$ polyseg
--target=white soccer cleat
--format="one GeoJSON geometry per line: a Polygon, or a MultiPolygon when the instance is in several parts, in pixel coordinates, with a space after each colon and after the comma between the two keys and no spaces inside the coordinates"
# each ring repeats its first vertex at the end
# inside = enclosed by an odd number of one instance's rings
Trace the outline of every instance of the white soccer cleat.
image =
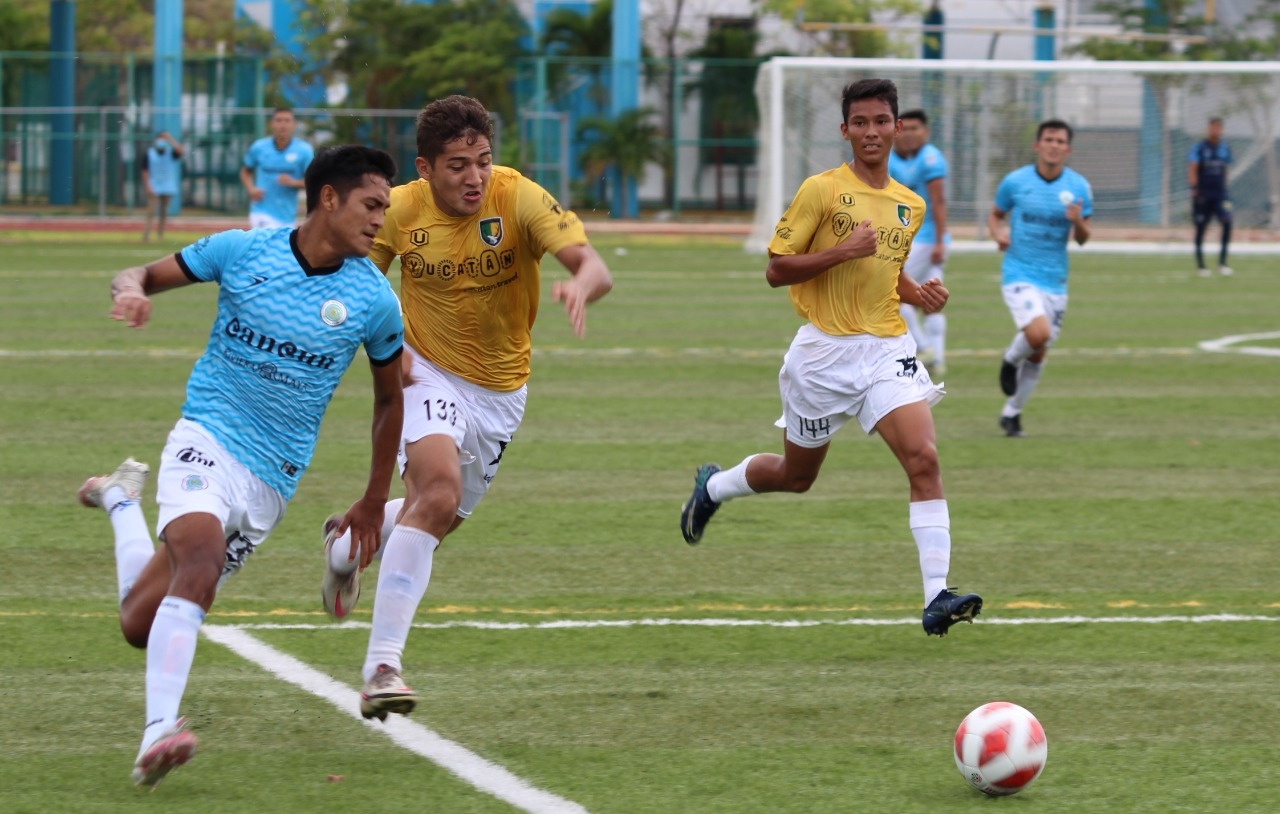
{"type": "Polygon", "coordinates": [[[139,756],[132,770],[132,778],[136,787],[148,787],[153,789],[171,770],[188,762],[196,751],[198,740],[194,733],[187,731],[187,718],[181,717],[139,756]]]}
{"type": "Polygon", "coordinates": [[[1233,276],[1233,269],[1228,266],[1224,265],[1220,265],[1218,271],[1221,276],[1233,276]]]}
{"type": "Polygon", "coordinates": [[[371,679],[365,683],[361,693],[360,712],[365,719],[376,717],[381,721],[385,721],[389,713],[408,715],[415,707],[419,698],[404,682],[398,670],[382,663],[371,679]]]}
{"type": "Polygon", "coordinates": [[[333,547],[339,536],[338,531],[342,516],[335,514],[326,519],[323,527],[324,540],[325,571],[322,583],[322,602],[327,613],[334,619],[343,619],[352,611],[360,595],[360,587],[358,563],[347,563],[351,569],[345,573],[335,568],[331,554],[333,547]]]}
{"type": "Polygon", "coordinates": [[[124,490],[128,499],[138,500],[150,470],[148,465],[128,457],[109,475],[92,477],[85,481],[78,491],[79,502],[86,507],[99,508],[103,507],[103,496],[110,487],[119,486],[124,490]]]}

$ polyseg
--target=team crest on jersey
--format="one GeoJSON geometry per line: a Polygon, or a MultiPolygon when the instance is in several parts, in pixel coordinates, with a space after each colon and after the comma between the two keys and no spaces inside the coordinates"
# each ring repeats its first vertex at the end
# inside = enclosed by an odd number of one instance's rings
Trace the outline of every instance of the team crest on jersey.
{"type": "Polygon", "coordinates": [[[1061,203],[1065,205],[1071,205],[1075,200],[1075,196],[1070,190],[1061,190],[1058,196],[1061,203]]]}
{"type": "Polygon", "coordinates": [[[322,306],[320,314],[323,322],[332,327],[336,327],[346,321],[348,315],[348,311],[346,307],[342,302],[335,300],[328,300],[322,306]]]}
{"type": "Polygon", "coordinates": [[[186,491],[200,491],[208,488],[208,482],[202,475],[188,475],[182,482],[182,489],[186,491]]]}
{"type": "Polygon", "coordinates": [[[911,221],[912,213],[911,207],[901,204],[897,204],[897,217],[902,226],[906,227],[910,225],[911,221]]]}
{"type": "Polygon", "coordinates": [[[485,218],[479,222],[479,231],[482,239],[488,246],[496,246],[503,240],[503,226],[501,217],[485,218]]]}

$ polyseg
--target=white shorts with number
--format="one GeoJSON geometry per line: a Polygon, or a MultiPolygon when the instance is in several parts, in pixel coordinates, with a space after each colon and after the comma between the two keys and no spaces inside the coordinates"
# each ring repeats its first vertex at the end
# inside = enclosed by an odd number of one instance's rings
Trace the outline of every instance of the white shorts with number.
{"type": "Polygon", "coordinates": [[[881,419],[893,410],[910,403],[924,401],[931,407],[945,395],[942,387],[932,382],[926,369],[916,361],[916,345],[909,335],[885,338],[868,335],[833,336],[823,333],[810,323],[800,328],[785,357],[778,377],[784,412],[775,425],[785,429],[787,440],[802,447],[813,448],[824,446],[844,424],[855,417],[866,434],[872,434],[881,419]]]}
{"type": "MultiPolygon", "coordinates": [[[[936,278],[943,280],[944,265],[932,263],[932,254],[935,244],[917,242],[912,244],[910,251],[903,267],[908,276],[916,282],[922,285],[931,279],[936,278]]],[[[943,264],[946,260],[946,248],[944,243],[944,253],[943,264]]]]}
{"type": "Polygon", "coordinates": [[[1067,310],[1068,298],[1067,294],[1051,294],[1029,283],[1015,283],[1002,286],[1003,297],[1017,328],[1022,330],[1035,319],[1044,315],[1050,324],[1050,344],[1057,339],[1067,310]]]}
{"type": "Polygon", "coordinates": [[[168,437],[161,459],[157,480],[157,502],[159,506],[156,535],[163,541],[165,528],[178,517],[198,513],[212,514],[222,523],[227,543],[226,558],[219,584],[242,567],[249,556],[282,520],[287,503],[281,495],[251,472],[237,460],[199,424],[180,418],[168,437]]]}
{"type": "Polygon", "coordinates": [[[401,445],[398,458],[402,475],[407,465],[406,445],[430,435],[448,435],[459,450],[462,480],[462,496],[457,515],[468,518],[487,490],[498,470],[504,452],[522,421],[527,395],[527,386],[508,392],[495,391],[470,382],[435,365],[406,346],[405,351],[412,360],[410,380],[404,391],[404,419],[401,445]]]}

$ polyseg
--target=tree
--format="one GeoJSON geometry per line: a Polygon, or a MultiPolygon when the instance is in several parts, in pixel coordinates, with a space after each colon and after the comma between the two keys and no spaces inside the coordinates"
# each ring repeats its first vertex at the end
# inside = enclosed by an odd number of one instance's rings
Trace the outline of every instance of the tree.
{"type": "Polygon", "coordinates": [[[609,168],[616,168],[623,178],[616,191],[620,211],[626,212],[629,202],[627,198],[628,180],[641,178],[648,163],[665,164],[668,158],[668,146],[658,126],[650,120],[655,112],[652,108],[636,108],[622,113],[614,119],[600,117],[583,120],[578,126],[577,137],[587,143],[581,155],[582,167],[589,178],[600,179],[609,168]]]}
{"type": "MultiPolygon", "coordinates": [[[[901,17],[922,15],[924,10],[919,0],[762,0],[762,10],[775,13],[784,19],[796,20],[800,22],[871,23],[888,16],[901,17]]],[[[892,54],[894,48],[887,34],[882,31],[831,31],[814,34],[819,47],[831,56],[878,57],[892,54]]]]}

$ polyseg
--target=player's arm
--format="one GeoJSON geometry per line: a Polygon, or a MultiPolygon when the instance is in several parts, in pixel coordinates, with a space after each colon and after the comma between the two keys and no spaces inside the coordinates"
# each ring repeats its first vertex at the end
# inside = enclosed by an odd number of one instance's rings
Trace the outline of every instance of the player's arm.
{"type": "Polygon", "coordinates": [[[1198,189],[1199,162],[1195,160],[1189,160],[1187,164],[1187,182],[1193,197],[1196,197],[1198,189]]]}
{"type": "Polygon", "coordinates": [[[165,137],[172,147],[175,158],[181,158],[185,151],[183,145],[174,137],[170,134],[166,132],[165,137]]]}
{"type": "Polygon", "coordinates": [[[242,165],[239,172],[239,178],[250,199],[254,201],[258,201],[262,199],[264,194],[262,190],[257,187],[255,183],[255,174],[253,169],[246,165],[242,165]]]}
{"type": "Polygon", "coordinates": [[[613,281],[606,264],[595,249],[588,243],[564,247],[554,254],[556,258],[571,273],[571,280],[557,281],[552,286],[552,297],[554,301],[563,303],[565,311],[578,338],[585,336],[585,309],[587,305],[600,299],[612,289],[613,281]]]}
{"type": "Polygon", "coordinates": [[[945,187],[946,182],[945,176],[930,180],[926,185],[926,191],[929,197],[928,206],[933,215],[935,227],[935,242],[932,250],[931,261],[934,265],[942,264],[945,255],[945,246],[944,237],[947,233],[947,209],[945,187]]]}
{"type": "Polygon", "coordinates": [[[897,292],[901,302],[919,308],[926,313],[935,313],[942,310],[949,298],[949,292],[938,278],[934,278],[921,285],[903,270],[900,270],[897,282],[897,292]]]}
{"type": "Polygon", "coordinates": [[[381,530],[385,508],[396,463],[403,422],[403,391],[400,360],[398,353],[390,359],[371,363],[374,394],[371,465],[366,489],[362,497],[353,504],[342,519],[340,527],[343,531],[350,527],[353,547],[359,546],[359,568],[368,567],[381,544],[381,530]]]}
{"type": "Polygon", "coordinates": [[[176,255],[169,255],[145,266],[127,268],[116,275],[111,284],[112,306],[110,314],[111,318],[124,322],[130,327],[142,328],[149,319],[151,308],[150,295],[188,285],[196,281],[180,266],[176,255]]]}
{"type": "Polygon", "coordinates": [[[848,261],[873,255],[876,250],[877,232],[869,219],[855,225],[843,241],[827,249],[812,253],[784,254],[771,254],[765,273],[766,279],[773,288],[789,286],[810,280],[829,269],[848,261]]]}
{"type": "Polygon", "coordinates": [[[1067,216],[1073,225],[1073,236],[1077,243],[1082,246],[1087,242],[1091,235],[1090,222],[1090,218],[1082,216],[1082,206],[1078,203],[1073,203],[1067,207],[1067,216]]]}
{"type": "Polygon", "coordinates": [[[988,232],[995,241],[1000,251],[1006,251],[1010,244],[1010,234],[1006,220],[1008,213],[994,205],[988,217],[987,226],[988,232]]]}

